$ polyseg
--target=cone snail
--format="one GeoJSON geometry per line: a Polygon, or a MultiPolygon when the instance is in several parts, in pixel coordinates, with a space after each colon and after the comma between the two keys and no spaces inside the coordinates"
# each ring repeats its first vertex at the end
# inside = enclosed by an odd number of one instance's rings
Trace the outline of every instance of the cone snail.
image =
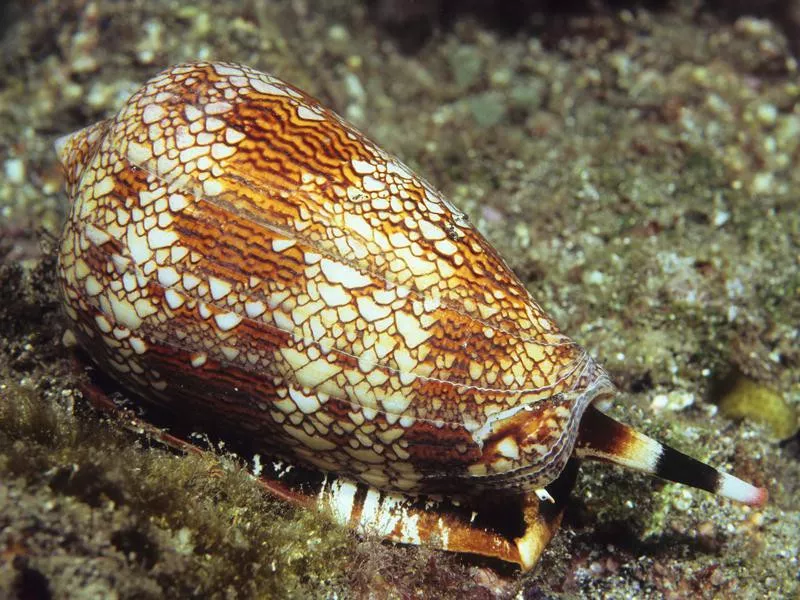
{"type": "Polygon", "coordinates": [[[579,459],[600,459],[691,485],[750,505],[766,502],[766,491],[709,467],[604,415],[593,404],[616,393],[604,370],[556,326],[467,217],[423,179],[307,94],[273,76],[227,62],[176,65],[149,80],[114,116],[58,140],[55,148],[64,167],[71,206],[60,243],[58,273],[66,314],[78,342],[101,368],[142,399],[166,408],[176,419],[229,436],[251,452],[283,459],[310,473],[305,480],[273,474],[272,489],[283,497],[328,511],[335,520],[391,540],[495,557],[531,569],[558,526],[579,459]]]}

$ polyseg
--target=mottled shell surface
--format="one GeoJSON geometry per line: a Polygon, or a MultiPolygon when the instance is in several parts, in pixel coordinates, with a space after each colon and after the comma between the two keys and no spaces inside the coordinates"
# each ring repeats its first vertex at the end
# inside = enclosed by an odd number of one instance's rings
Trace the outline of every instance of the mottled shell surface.
{"type": "Polygon", "coordinates": [[[67,172],[71,208],[60,248],[59,276],[67,310],[76,334],[93,358],[124,384],[191,421],[219,424],[258,451],[273,452],[322,470],[344,474],[383,489],[417,492],[494,488],[531,489],[545,486],[559,474],[572,451],[582,410],[599,394],[611,390],[606,377],[579,346],[562,334],[469,220],[434,188],[311,97],[276,78],[236,64],[198,63],[177,66],[151,79],[114,117],[60,140],[58,150],[67,172]]]}

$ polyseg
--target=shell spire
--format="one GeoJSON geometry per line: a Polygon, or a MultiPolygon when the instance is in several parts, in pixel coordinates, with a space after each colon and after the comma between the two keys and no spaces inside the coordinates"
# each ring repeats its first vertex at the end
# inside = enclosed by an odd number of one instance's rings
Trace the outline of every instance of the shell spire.
{"type": "Polygon", "coordinates": [[[63,167],[67,182],[68,195],[72,199],[76,187],[92,156],[97,151],[98,145],[109,126],[109,120],[104,120],[71,133],[59,137],[54,144],[55,150],[59,160],[63,167]]]}
{"type": "Polygon", "coordinates": [[[747,505],[758,506],[765,504],[768,498],[767,490],[752,485],[732,475],[720,471],[677,450],[655,440],[611,418],[591,405],[584,414],[574,454],[582,458],[598,460],[615,464],[654,475],[663,479],[688,485],[747,505]]]}

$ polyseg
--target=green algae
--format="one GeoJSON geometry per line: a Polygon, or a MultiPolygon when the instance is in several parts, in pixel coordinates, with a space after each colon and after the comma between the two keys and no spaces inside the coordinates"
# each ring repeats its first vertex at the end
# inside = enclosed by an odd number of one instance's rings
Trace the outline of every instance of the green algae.
{"type": "MultiPolygon", "coordinates": [[[[58,513],[62,507],[59,497],[71,497],[71,510],[96,515],[100,522],[82,535],[105,538],[113,550],[105,550],[141,592],[158,588],[160,597],[224,597],[230,588],[240,595],[266,597],[318,597],[335,592],[353,542],[351,536],[310,511],[296,511],[267,497],[235,459],[210,455],[180,457],[160,450],[147,450],[108,421],[70,410],[68,406],[44,400],[34,389],[13,383],[13,378],[4,372],[0,386],[0,447],[5,448],[0,465],[0,478],[25,491],[42,485],[52,498],[51,512],[58,513]],[[110,510],[124,515],[107,529],[102,515],[110,510]],[[158,564],[170,566],[164,572],[153,568],[158,564]]],[[[13,525],[3,534],[6,541],[12,536],[27,537],[13,525]]]]}
{"type": "Polygon", "coordinates": [[[788,438],[798,430],[798,414],[795,406],[786,402],[782,395],[765,384],[755,381],[740,374],[734,374],[717,401],[721,412],[727,417],[733,419],[744,419],[766,425],[769,429],[772,436],[779,440],[788,438]]]}

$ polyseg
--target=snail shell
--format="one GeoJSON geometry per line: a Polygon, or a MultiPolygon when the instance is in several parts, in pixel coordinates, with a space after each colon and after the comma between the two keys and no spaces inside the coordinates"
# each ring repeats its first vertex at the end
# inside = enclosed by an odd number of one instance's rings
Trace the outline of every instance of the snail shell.
{"type": "Polygon", "coordinates": [[[275,452],[386,489],[429,492],[465,487],[534,489],[543,487],[559,474],[572,450],[583,409],[601,392],[611,390],[603,371],[552,322],[482,236],[439,192],[311,97],[279,80],[240,65],[201,63],[177,66],[150,80],[114,117],[60,141],[59,154],[67,168],[72,206],[60,248],[59,274],[68,314],[84,347],[119,379],[146,397],[158,397],[184,413],[209,415],[248,436],[257,449],[275,452]]]}
{"type": "MultiPolygon", "coordinates": [[[[223,428],[256,452],[267,452],[392,493],[468,493],[472,490],[506,490],[523,493],[540,490],[558,478],[571,455],[612,460],[756,504],[765,501],[765,492],[699,463],[599,414],[590,403],[614,392],[604,371],[556,326],[468,219],[433,187],[310,96],[279,79],[237,64],[196,63],[175,66],[149,80],[114,117],[58,140],[57,151],[66,172],[71,207],[60,244],[58,272],[66,312],[80,343],[98,364],[144,398],[161,403],[190,423],[223,428]]],[[[505,554],[485,549],[496,541],[458,546],[531,566],[559,522],[560,514],[545,523],[548,534],[505,554]]],[[[418,541],[420,528],[411,533],[394,539],[418,541]]],[[[529,526],[537,518],[526,508],[529,526]]]]}

